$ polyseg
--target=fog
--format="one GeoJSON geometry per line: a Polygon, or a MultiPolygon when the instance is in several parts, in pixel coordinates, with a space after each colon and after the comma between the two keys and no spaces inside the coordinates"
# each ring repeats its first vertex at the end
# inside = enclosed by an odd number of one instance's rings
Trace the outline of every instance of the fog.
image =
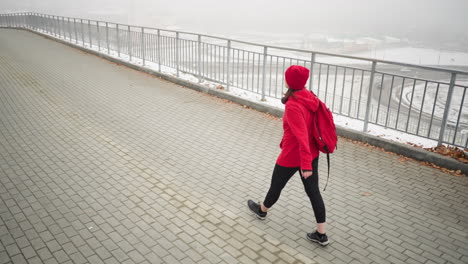
{"type": "Polygon", "coordinates": [[[243,37],[247,34],[267,35],[271,38],[299,38],[319,33],[334,37],[374,37],[389,36],[399,38],[404,38],[437,48],[450,46],[454,49],[463,49],[468,41],[468,20],[465,15],[468,8],[468,0],[329,0],[290,0],[286,1],[268,0],[238,0],[234,1],[212,0],[172,0],[168,1],[148,0],[46,0],[39,1],[29,0],[2,0],[0,4],[0,13],[27,11],[58,15],[104,20],[121,23],[196,32],[234,37],[243,37]]]}

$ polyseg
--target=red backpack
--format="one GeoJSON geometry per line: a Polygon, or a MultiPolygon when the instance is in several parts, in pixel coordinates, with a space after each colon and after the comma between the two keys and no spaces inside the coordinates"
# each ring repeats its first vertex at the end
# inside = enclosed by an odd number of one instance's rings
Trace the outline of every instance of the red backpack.
{"type": "Polygon", "coordinates": [[[323,102],[314,94],[317,98],[319,102],[319,105],[315,114],[315,120],[314,118],[315,126],[313,137],[315,142],[321,152],[327,154],[328,174],[327,182],[325,186],[324,192],[328,183],[330,169],[330,161],[329,154],[334,152],[337,147],[338,137],[337,139],[336,129],[333,117],[331,110],[327,107],[325,103],[323,102]]]}

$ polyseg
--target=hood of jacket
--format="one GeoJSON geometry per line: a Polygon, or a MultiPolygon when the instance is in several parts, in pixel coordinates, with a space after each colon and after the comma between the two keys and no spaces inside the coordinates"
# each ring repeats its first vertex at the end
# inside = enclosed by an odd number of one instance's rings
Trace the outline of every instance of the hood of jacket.
{"type": "Polygon", "coordinates": [[[312,112],[316,112],[319,105],[319,101],[318,99],[313,93],[306,89],[303,89],[296,92],[287,99],[289,100],[285,103],[288,104],[298,104],[302,106],[312,112]]]}

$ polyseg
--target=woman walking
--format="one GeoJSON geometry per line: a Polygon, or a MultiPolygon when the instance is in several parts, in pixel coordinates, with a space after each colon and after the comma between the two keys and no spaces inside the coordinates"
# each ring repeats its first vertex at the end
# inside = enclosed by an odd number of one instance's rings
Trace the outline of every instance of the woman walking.
{"type": "Polygon", "coordinates": [[[291,177],[298,171],[299,171],[305,190],[311,202],[315,216],[317,225],[316,232],[308,233],[306,238],[323,246],[329,243],[328,238],[325,232],[325,226],[326,216],[324,203],[319,189],[318,166],[318,162],[319,150],[313,138],[315,114],[319,105],[319,102],[316,96],[304,87],[309,77],[309,70],[303,66],[293,65],[288,68],[285,73],[285,79],[288,90],[282,100],[285,105],[285,110],[283,118],[283,128],[284,132],[282,140],[280,144],[281,152],[277,160],[273,171],[270,188],[263,203],[257,203],[252,200],[248,200],[248,207],[259,219],[263,220],[266,218],[268,209],[272,207],[278,200],[283,189],[291,177]]]}

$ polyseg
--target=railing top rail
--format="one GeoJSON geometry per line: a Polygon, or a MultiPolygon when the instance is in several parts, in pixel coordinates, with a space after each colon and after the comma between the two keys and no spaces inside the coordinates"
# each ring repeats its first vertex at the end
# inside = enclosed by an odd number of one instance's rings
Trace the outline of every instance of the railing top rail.
{"type": "MultiPolygon", "coordinates": [[[[298,52],[311,54],[349,59],[362,61],[371,63],[373,62],[385,64],[395,65],[414,68],[443,72],[454,74],[468,75],[468,71],[456,70],[457,69],[444,68],[432,66],[419,65],[408,63],[385,60],[375,59],[345,55],[331,53],[311,50],[292,48],[278,46],[266,45],[247,41],[231,39],[232,38],[221,37],[205,34],[182,31],[173,30],[139,26],[105,21],[98,20],[84,19],[90,21],[106,23],[110,23],[118,25],[134,27],[157,30],[166,32],[170,32],[204,37],[228,41],[255,46],[286,51],[298,52]]],[[[24,12],[22,13],[14,13],[2,14],[5,15],[19,15],[26,14],[49,15],[45,14],[33,12],[24,12]]],[[[61,17],[75,19],[82,19],[62,16],[48,15],[50,16],[61,17]]]]}

